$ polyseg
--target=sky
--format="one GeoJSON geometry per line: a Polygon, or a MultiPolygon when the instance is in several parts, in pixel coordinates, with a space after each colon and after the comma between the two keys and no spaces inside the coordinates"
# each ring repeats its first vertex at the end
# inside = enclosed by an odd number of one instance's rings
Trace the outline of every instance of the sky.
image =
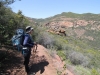
{"type": "Polygon", "coordinates": [[[83,13],[89,13],[100,14],[100,0],[23,0],[19,1],[17,0],[12,4],[10,6],[15,13],[17,13],[19,9],[20,10],[21,10],[23,15],[28,16],[26,17],[37,18],[39,19],[40,18],[46,18],[51,17],[55,15],[60,14],[63,12],[70,12],[82,14],[83,13]]]}

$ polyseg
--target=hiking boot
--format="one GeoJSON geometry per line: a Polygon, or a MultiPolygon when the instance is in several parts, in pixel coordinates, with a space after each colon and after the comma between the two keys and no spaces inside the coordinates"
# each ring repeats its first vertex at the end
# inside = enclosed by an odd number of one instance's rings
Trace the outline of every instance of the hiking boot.
{"type": "Polygon", "coordinates": [[[26,71],[27,74],[30,73],[30,68],[28,67],[27,66],[26,71]]]}
{"type": "Polygon", "coordinates": [[[35,75],[34,71],[33,73],[31,72],[26,75],[35,75]]]}

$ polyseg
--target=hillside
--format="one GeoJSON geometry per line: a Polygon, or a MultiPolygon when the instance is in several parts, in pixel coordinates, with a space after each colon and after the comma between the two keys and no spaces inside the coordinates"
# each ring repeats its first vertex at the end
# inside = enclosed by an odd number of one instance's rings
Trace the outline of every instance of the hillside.
{"type": "Polygon", "coordinates": [[[100,14],[96,14],[88,13],[80,14],[69,12],[64,12],[62,13],[48,18],[42,19],[37,20],[39,19],[31,19],[30,17],[31,22],[35,23],[34,22],[38,23],[35,25],[39,25],[44,27],[45,26],[47,31],[52,33],[59,34],[61,33],[59,33],[61,30],[62,34],[64,30],[65,31],[64,35],[66,32],[66,36],[70,36],[75,38],[76,39],[80,39],[85,42],[87,42],[87,44],[91,44],[89,45],[95,48],[95,49],[99,49],[100,47],[99,45],[100,43],[98,40],[100,40],[98,37],[100,36],[100,14]]]}

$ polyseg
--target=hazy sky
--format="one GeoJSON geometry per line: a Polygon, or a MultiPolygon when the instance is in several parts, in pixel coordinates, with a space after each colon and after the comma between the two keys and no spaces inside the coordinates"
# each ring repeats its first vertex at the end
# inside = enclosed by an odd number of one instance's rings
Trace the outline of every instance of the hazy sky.
{"type": "Polygon", "coordinates": [[[100,14],[100,0],[23,0],[19,1],[15,0],[17,1],[11,5],[10,5],[11,7],[14,12],[18,12],[18,10],[21,10],[23,13],[23,15],[34,18],[45,18],[53,16],[57,14],[61,14],[63,12],[67,12],[82,13],[90,13],[88,12],[93,13],[100,14]]]}

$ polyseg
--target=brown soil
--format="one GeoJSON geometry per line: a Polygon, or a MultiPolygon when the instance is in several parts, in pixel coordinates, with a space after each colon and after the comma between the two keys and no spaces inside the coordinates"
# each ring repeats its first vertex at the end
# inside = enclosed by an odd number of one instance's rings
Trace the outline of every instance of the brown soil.
{"type": "MultiPolygon", "coordinates": [[[[48,50],[42,46],[40,45],[38,45],[37,51],[36,53],[32,53],[30,60],[30,65],[29,63],[30,67],[30,71],[31,69],[30,74],[30,75],[34,75],[32,74],[35,73],[35,75],[59,75],[57,74],[59,70],[60,73],[61,71],[61,75],[75,75],[68,70],[64,70],[63,68],[64,64],[64,61],[63,63],[58,55],[53,56],[55,57],[53,59],[48,52],[48,50]]],[[[21,53],[22,52],[20,52],[13,50],[9,50],[7,53],[7,58],[9,57],[11,59],[8,59],[0,61],[1,63],[2,61],[2,66],[0,66],[0,75],[27,75],[25,71],[25,69],[23,63],[23,57],[21,53]]],[[[2,52],[6,50],[4,50],[0,50],[0,54],[1,52],[4,53],[2,52]]]]}

